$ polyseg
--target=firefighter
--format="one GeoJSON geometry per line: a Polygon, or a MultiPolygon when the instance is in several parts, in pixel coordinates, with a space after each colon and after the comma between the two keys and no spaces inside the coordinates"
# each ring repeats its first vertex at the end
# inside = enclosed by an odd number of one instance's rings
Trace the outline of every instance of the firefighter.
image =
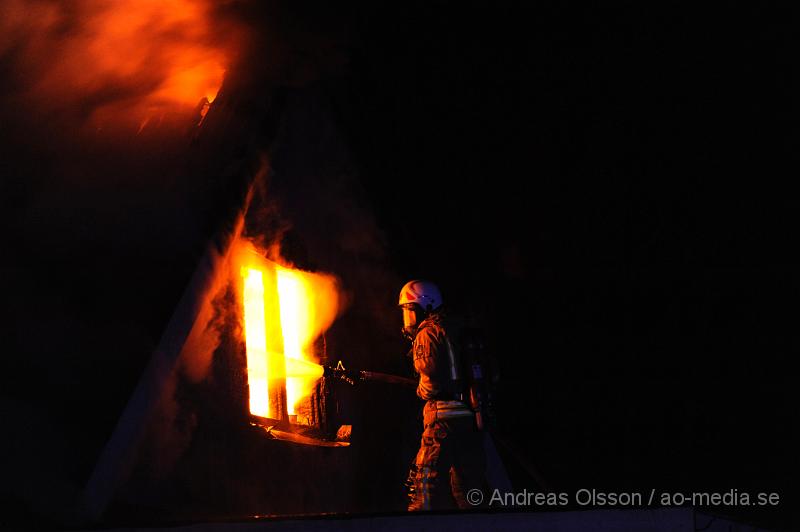
{"type": "Polygon", "coordinates": [[[425,281],[413,280],[404,285],[400,293],[399,303],[403,316],[403,334],[412,341],[411,353],[415,370],[419,375],[417,394],[425,403],[423,410],[423,430],[420,447],[409,477],[409,512],[452,507],[453,502],[461,509],[476,507],[477,497],[466,495],[472,490],[484,490],[486,460],[483,447],[483,437],[476,426],[476,417],[466,398],[459,355],[448,332],[442,306],[441,293],[435,284],[425,281]]]}

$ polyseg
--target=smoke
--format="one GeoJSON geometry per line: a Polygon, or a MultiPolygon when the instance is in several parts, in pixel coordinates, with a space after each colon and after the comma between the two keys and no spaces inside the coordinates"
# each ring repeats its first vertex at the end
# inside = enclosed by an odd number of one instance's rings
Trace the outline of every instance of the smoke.
{"type": "Polygon", "coordinates": [[[231,314],[238,315],[238,309],[223,297],[230,280],[230,272],[227,267],[223,267],[216,273],[206,301],[202,306],[180,355],[180,367],[184,375],[192,382],[199,382],[206,378],[209,372],[214,353],[219,346],[220,336],[225,325],[225,316],[231,314]]]}
{"type": "MultiPolygon", "coordinates": [[[[306,85],[340,69],[345,62],[341,21],[326,13],[311,15],[309,24],[286,3],[133,0],[105,1],[8,0],[0,3],[0,122],[3,126],[0,224],[5,228],[9,286],[2,303],[9,330],[18,331],[6,344],[3,374],[16,376],[15,392],[31,403],[32,417],[58,415],[70,419],[71,433],[60,444],[76,457],[76,469],[63,475],[72,485],[84,482],[172,313],[227,198],[227,180],[246,173],[252,151],[271,147],[261,140],[262,100],[274,95],[273,87],[306,85]],[[203,128],[206,143],[193,143],[186,126],[193,126],[198,101],[218,97],[203,128]],[[50,322],[58,324],[69,334],[52,334],[50,322]],[[30,389],[47,391],[31,396],[30,389]]],[[[280,133],[283,161],[268,194],[278,205],[267,224],[254,228],[265,246],[279,242],[287,258],[304,270],[344,272],[342,289],[361,298],[362,309],[369,290],[385,291],[364,272],[383,269],[379,239],[363,237],[375,232],[372,219],[356,201],[346,200],[355,178],[350,168],[329,168],[329,160],[341,153],[340,132],[331,130],[329,111],[316,109],[310,125],[297,111],[318,98],[291,102],[289,132],[280,133]],[[311,152],[316,140],[297,141],[296,134],[315,130],[319,112],[326,117],[322,153],[311,152]],[[298,168],[297,149],[322,165],[311,173],[298,168]],[[310,261],[301,260],[292,238],[304,243],[310,261]],[[341,216],[331,234],[324,231],[326,223],[341,216]],[[317,184],[325,185],[311,196],[303,191],[317,184]]],[[[228,337],[241,337],[220,318],[240,311],[226,294],[227,272],[214,285],[174,377],[162,391],[160,409],[149,432],[152,437],[149,474],[167,474],[198,439],[199,411],[225,393],[204,393],[208,386],[222,386],[223,379],[214,380],[215,351],[227,349],[228,337]]],[[[366,320],[354,320],[349,312],[351,325],[334,335],[329,345],[366,320]]]]}
{"type": "Polygon", "coordinates": [[[48,0],[9,0],[0,5],[0,55],[6,80],[6,93],[13,106],[46,121],[62,119],[73,120],[99,128],[121,123],[138,123],[150,117],[194,108],[203,97],[213,101],[235,53],[233,20],[219,16],[213,2],[201,0],[120,0],[113,2],[98,0],[83,0],[67,3],[48,0]]]}
{"type": "Polygon", "coordinates": [[[347,24],[340,9],[318,7],[307,9],[279,2],[191,0],[77,0],[69,3],[55,0],[7,0],[0,4],[0,68],[5,105],[21,121],[105,129],[122,127],[137,130],[145,123],[167,119],[172,115],[190,113],[205,99],[213,102],[228,71],[237,70],[240,78],[253,76],[282,84],[301,85],[339,68],[346,62],[345,39],[347,24]]]}

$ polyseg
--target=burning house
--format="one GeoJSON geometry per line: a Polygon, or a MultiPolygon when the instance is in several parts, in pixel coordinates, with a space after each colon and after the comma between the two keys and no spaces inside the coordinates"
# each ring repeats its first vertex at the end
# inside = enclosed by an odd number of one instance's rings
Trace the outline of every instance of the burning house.
{"type": "MultiPolygon", "coordinates": [[[[0,51],[25,78],[11,89],[2,117],[9,138],[9,173],[19,172],[18,188],[5,190],[29,210],[6,210],[10,220],[28,228],[8,242],[8,251],[25,264],[11,263],[21,288],[4,298],[16,311],[7,321],[12,331],[28,331],[26,316],[41,315],[43,324],[61,333],[46,337],[31,329],[38,342],[8,340],[18,354],[6,374],[42,375],[40,386],[57,400],[11,411],[34,419],[42,407],[54,421],[42,437],[38,425],[17,429],[7,441],[10,448],[25,447],[16,441],[66,442],[11,465],[8,479],[15,492],[39,493],[58,466],[42,465],[41,455],[68,466],[65,493],[35,498],[14,506],[32,506],[59,522],[148,520],[351,511],[376,494],[369,482],[369,462],[355,458],[367,433],[378,439],[396,428],[369,409],[414,422],[413,414],[395,414],[385,407],[408,391],[364,389],[368,406],[355,408],[350,386],[322,374],[342,359],[355,366],[397,371],[387,359],[402,349],[389,333],[381,299],[348,308],[354,293],[386,293],[387,300],[400,282],[388,268],[372,213],[354,198],[355,171],[323,87],[312,83],[340,63],[341,30],[298,36],[285,6],[260,7],[255,2],[213,3],[189,0],[174,2],[77,3],[69,9],[56,3],[5,2],[0,10],[4,30],[0,51]],[[31,174],[31,197],[46,189],[32,208],[24,185],[31,174]],[[49,140],[26,151],[28,137],[49,140]],[[49,182],[35,182],[38,164],[49,182]],[[309,39],[326,41],[303,51],[309,39]],[[53,296],[70,292],[61,305],[53,296]],[[41,300],[50,311],[33,310],[41,300]]],[[[400,503],[410,450],[399,453],[391,474],[400,503]]],[[[32,397],[21,383],[6,391],[28,400],[32,397]]],[[[414,431],[389,446],[412,445],[414,431]]]]}
{"type": "MultiPolygon", "coordinates": [[[[323,253],[330,257],[330,241],[317,248],[314,243],[342,237],[334,233],[305,232],[304,220],[324,218],[325,212],[290,213],[293,201],[308,209],[324,209],[328,199],[319,196],[326,185],[315,175],[291,175],[296,163],[274,145],[285,142],[295,120],[308,120],[307,107],[316,97],[298,92],[288,98],[268,89],[256,91],[265,103],[260,117],[237,115],[242,92],[225,86],[191,134],[198,158],[191,167],[210,175],[215,164],[229,165],[230,144],[250,142],[249,150],[237,164],[238,174],[224,176],[227,191],[237,181],[239,193],[226,197],[219,224],[182,295],[155,351],[89,478],[84,502],[91,515],[124,521],[131,513],[169,519],[228,516],[342,512],[354,510],[358,467],[350,439],[362,429],[347,404],[350,386],[332,377],[331,370],[343,356],[358,361],[358,346],[346,341],[347,327],[337,331],[336,320],[348,306],[348,293],[341,279],[319,267],[323,253]],[[309,190],[293,181],[303,179],[322,190],[309,190]]],[[[376,278],[354,263],[350,271],[363,277],[355,282],[374,282],[376,278]]],[[[312,117],[327,128],[324,112],[312,117]]],[[[344,229],[364,233],[364,227],[344,229]]],[[[211,186],[220,179],[211,174],[211,186]]],[[[341,157],[334,146],[332,156],[341,157]]]]}
{"type": "Polygon", "coordinates": [[[790,467],[796,460],[791,359],[796,258],[793,193],[769,203],[756,186],[768,175],[781,175],[796,150],[789,46],[797,25],[782,15],[759,29],[754,22],[772,8],[752,4],[742,26],[720,24],[720,12],[696,7],[576,6],[543,2],[469,6],[463,3],[386,4],[243,0],[5,0],[0,3],[0,225],[3,229],[0,312],[2,350],[0,528],[70,528],[258,520],[259,527],[302,514],[301,528],[505,529],[614,530],[727,529],[736,520],[779,524],[798,521],[790,467]],[[476,326],[498,372],[495,419],[484,435],[491,483],[507,495],[488,512],[406,515],[409,466],[421,444],[422,416],[396,296],[411,277],[438,282],[452,315],[476,326]],[[736,490],[779,494],[780,506],[610,508],[597,503],[594,489],[605,487],[677,493],[736,490]],[[507,508],[530,493],[573,506],[507,508]],[[731,39],[719,39],[708,29],[731,31],[731,39]],[[594,494],[583,507],[577,492],[594,494]]]}

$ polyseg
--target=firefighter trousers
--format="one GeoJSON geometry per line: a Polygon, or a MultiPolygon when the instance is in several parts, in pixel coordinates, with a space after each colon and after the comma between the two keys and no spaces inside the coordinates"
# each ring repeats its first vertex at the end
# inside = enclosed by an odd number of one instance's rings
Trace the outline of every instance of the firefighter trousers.
{"type": "Polygon", "coordinates": [[[483,434],[476,429],[474,416],[463,410],[460,416],[458,411],[442,409],[443,401],[427,401],[423,411],[423,430],[420,447],[415,460],[415,473],[408,510],[414,511],[452,508],[456,506],[461,509],[482,507],[486,504],[479,503],[475,497],[466,495],[472,490],[479,490],[485,495],[485,478],[486,460],[483,445],[483,434]]]}

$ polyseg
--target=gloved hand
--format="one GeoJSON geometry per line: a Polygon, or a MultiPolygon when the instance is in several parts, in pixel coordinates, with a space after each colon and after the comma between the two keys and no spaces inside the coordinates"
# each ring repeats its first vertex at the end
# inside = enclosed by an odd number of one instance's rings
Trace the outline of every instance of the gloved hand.
{"type": "Polygon", "coordinates": [[[324,368],[324,376],[330,377],[345,381],[351,385],[354,385],[364,379],[362,372],[358,371],[347,370],[343,365],[341,361],[339,361],[336,367],[326,366],[324,368]]]}

